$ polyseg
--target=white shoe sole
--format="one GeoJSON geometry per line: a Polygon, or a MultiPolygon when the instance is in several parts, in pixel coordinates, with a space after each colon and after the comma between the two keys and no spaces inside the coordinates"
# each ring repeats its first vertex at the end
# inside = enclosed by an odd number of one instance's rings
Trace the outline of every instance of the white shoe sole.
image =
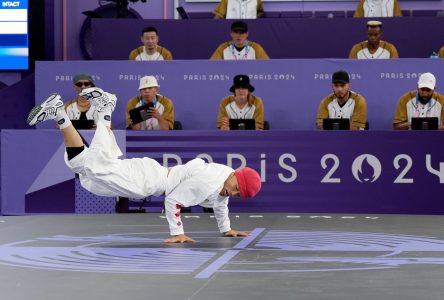
{"type": "MultiPolygon", "coordinates": [[[[32,109],[29,114],[27,119],[27,123],[31,126],[32,126],[38,123],[51,119],[55,119],[57,109],[61,106],[47,106],[46,104],[54,100],[55,97],[59,97],[60,101],[60,95],[57,93],[53,93],[53,94],[49,96],[46,100],[32,109]],[[46,117],[50,114],[54,116],[52,117],[46,117]]],[[[62,105],[63,107],[63,102],[62,105]]]]}

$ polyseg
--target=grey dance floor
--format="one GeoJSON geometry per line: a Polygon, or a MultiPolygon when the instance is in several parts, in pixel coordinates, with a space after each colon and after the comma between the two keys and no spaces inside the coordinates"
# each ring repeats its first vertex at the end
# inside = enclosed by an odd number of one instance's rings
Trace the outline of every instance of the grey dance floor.
{"type": "Polygon", "coordinates": [[[43,299],[47,300],[92,299],[225,299],[342,299],[382,299],[386,300],[397,299],[444,299],[444,216],[365,215],[257,214],[231,214],[232,228],[252,232],[248,238],[222,237],[217,230],[215,221],[210,214],[184,214],[183,219],[187,233],[199,242],[191,244],[165,244],[161,241],[168,236],[166,220],[160,214],[122,214],[118,215],[49,215],[0,217],[0,287],[1,299],[43,299]]]}

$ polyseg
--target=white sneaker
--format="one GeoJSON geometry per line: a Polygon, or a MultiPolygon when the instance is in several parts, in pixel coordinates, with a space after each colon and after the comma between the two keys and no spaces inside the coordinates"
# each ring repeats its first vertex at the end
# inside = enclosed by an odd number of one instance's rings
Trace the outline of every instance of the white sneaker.
{"type": "Polygon", "coordinates": [[[111,112],[115,109],[117,99],[115,95],[105,92],[101,89],[97,87],[93,87],[82,90],[79,95],[79,96],[83,97],[91,103],[91,105],[95,106],[98,111],[104,111],[109,109],[110,107],[111,111],[111,112]]]}
{"type": "Polygon", "coordinates": [[[63,108],[63,102],[60,95],[58,93],[54,93],[39,105],[33,108],[30,112],[27,119],[27,123],[31,126],[44,121],[49,120],[56,119],[57,111],[59,108],[63,108]]]}

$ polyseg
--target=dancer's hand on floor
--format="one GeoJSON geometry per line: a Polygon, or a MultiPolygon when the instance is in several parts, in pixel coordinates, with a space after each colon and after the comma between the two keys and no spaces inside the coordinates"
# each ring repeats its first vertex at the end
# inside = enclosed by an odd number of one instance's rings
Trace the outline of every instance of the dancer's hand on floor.
{"type": "Polygon", "coordinates": [[[231,230],[223,233],[225,234],[223,235],[228,236],[235,237],[239,236],[242,237],[249,236],[249,233],[247,232],[241,231],[231,230]]]}
{"type": "Polygon", "coordinates": [[[184,234],[179,235],[173,236],[169,238],[164,240],[165,243],[183,243],[190,242],[194,242],[196,241],[192,239],[184,234]]]}

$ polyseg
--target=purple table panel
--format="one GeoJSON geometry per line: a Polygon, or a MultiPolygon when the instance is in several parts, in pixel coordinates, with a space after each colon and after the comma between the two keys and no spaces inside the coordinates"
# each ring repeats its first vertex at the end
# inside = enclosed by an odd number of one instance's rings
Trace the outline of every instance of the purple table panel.
{"type": "MultiPolygon", "coordinates": [[[[63,157],[65,150],[59,130],[2,130],[1,157],[2,161],[1,178],[2,195],[1,214],[48,213],[73,213],[83,209],[83,212],[96,213],[105,212],[100,210],[102,206],[94,211],[94,206],[88,207],[89,211],[85,211],[79,204],[85,202],[85,197],[92,201],[110,201],[109,198],[95,196],[83,189],[80,193],[76,193],[76,182],[75,175],[65,164],[63,157]]],[[[116,140],[125,154],[125,131],[115,131],[116,140]]],[[[94,131],[80,131],[88,143],[92,138],[94,131]]]]}
{"type": "MultiPolygon", "coordinates": [[[[440,131],[412,132],[393,132],[363,131],[359,132],[289,131],[234,131],[228,132],[208,131],[136,132],[126,131],[126,158],[149,156],[168,166],[186,162],[197,156],[237,168],[245,164],[260,172],[264,187],[256,198],[246,201],[235,199],[230,200],[230,210],[236,212],[361,213],[434,214],[444,214],[444,203],[440,195],[444,194],[444,140],[440,131]]],[[[35,203],[39,203],[37,212],[75,212],[74,202],[78,195],[72,188],[61,190],[60,184],[73,178],[73,174],[64,166],[59,134],[56,130],[4,130],[2,134],[2,214],[17,214],[35,211],[35,203]],[[23,140],[30,141],[34,147],[23,147],[23,140]],[[32,203],[27,199],[32,191],[32,203]],[[59,201],[64,203],[53,208],[59,201]]],[[[121,140],[125,131],[116,131],[121,140]]],[[[100,201],[104,198],[98,197],[90,201],[100,201]]]]}

